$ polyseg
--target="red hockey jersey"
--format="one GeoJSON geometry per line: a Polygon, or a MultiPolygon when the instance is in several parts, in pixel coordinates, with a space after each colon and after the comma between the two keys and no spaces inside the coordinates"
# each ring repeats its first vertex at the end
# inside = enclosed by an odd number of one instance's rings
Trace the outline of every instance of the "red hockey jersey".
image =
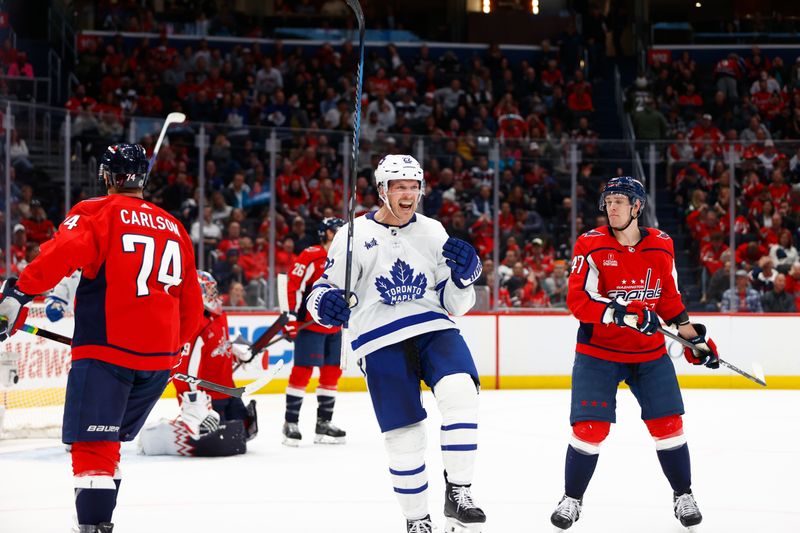
{"type": "Polygon", "coordinates": [[[613,235],[607,225],[580,235],[575,245],[569,281],[567,307],[580,322],[576,349],[579,353],[608,360],[629,363],[654,360],[666,352],[664,336],[659,333],[648,336],[629,328],[603,323],[603,318],[610,300],[621,298],[627,301],[643,300],[652,305],[656,313],[668,323],[686,311],[677,287],[677,274],[674,262],[673,240],[665,233],[657,229],[641,228],[642,238],[635,246],[622,246],[613,235]]]}
{"type": "MultiPolygon", "coordinates": [[[[220,314],[216,314],[205,311],[199,330],[194,339],[184,345],[184,350],[177,371],[225,386],[234,387],[233,372],[234,357],[227,342],[229,337],[228,330],[227,316],[224,312],[220,314]]],[[[184,392],[190,390],[189,384],[175,380],[173,383],[179,397],[184,392]]],[[[198,387],[206,392],[214,399],[225,399],[230,396],[218,392],[198,387]]]]}
{"type": "MultiPolygon", "coordinates": [[[[287,293],[287,299],[290,311],[294,312],[300,322],[314,321],[306,309],[305,300],[314,284],[322,275],[327,257],[327,251],[321,246],[309,246],[297,256],[288,274],[287,293]]],[[[338,332],[340,328],[327,328],[313,322],[306,330],[330,334],[338,332]]]]}
{"type": "Polygon", "coordinates": [[[117,194],[81,201],[69,212],[53,239],[42,244],[40,255],[25,268],[18,282],[19,289],[29,294],[41,294],[78,269],[82,269],[82,278],[76,293],[75,310],[75,328],[72,345],[72,359],[91,358],[138,370],[155,370],[170,369],[183,344],[197,331],[203,308],[191,241],[181,224],[162,209],[142,199],[117,194]]]}

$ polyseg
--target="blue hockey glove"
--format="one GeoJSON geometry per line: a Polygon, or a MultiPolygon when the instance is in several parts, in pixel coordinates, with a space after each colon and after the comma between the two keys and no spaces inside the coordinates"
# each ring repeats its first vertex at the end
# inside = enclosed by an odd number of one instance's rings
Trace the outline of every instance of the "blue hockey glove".
{"type": "Polygon", "coordinates": [[[443,246],[443,256],[445,257],[447,266],[451,269],[451,278],[458,287],[463,289],[474,283],[480,276],[482,272],[482,264],[473,246],[462,240],[450,236],[443,246]]]}
{"type": "Polygon", "coordinates": [[[684,355],[688,362],[697,365],[703,365],[715,370],[720,366],[718,353],[716,345],[713,340],[707,337],[706,327],[701,324],[692,324],[698,335],[687,340],[696,346],[694,350],[684,346],[684,355]]]}
{"type": "Polygon", "coordinates": [[[348,321],[351,313],[350,308],[345,300],[345,291],[342,289],[328,289],[319,297],[318,306],[318,316],[322,325],[331,326],[340,326],[348,321]]]}
{"type": "Polygon", "coordinates": [[[48,297],[45,309],[46,317],[52,322],[56,322],[60,320],[64,317],[67,302],[60,298],[52,295],[48,297]]]}
{"type": "Polygon", "coordinates": [[[631,301],[626,301],[618,298],[609,304],[613,312],[613,321],[617,326],[624,327],[629,327],[649,336],[656,332],[660,322],[657,315],[645,302],[637,300],[631,301]]]}

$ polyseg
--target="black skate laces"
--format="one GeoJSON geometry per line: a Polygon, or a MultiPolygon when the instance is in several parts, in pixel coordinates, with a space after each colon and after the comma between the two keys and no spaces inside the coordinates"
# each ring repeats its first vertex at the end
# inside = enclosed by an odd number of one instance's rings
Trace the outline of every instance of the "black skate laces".
{"type": "Polygon", "coordinates": [[[677,516],[684,516],[697,513],[699,509],[691,493],[685,493],[677,497],[674,504],[675,512],[677,516]]]}
{"type": "Polygon", "coordinates": [[[469,486],[453,486],[451,490],[452,499],[457,503],[457,509],[469,509],[477,507],[473,501],[470,488],[469,486]]]}
{"type": "Polygon", "coordinates": [[[565,496],[559,504],[556,510],[557,515],[573,521],[577,518],[580,508],[580,501],[571,497],[565,496]]]}

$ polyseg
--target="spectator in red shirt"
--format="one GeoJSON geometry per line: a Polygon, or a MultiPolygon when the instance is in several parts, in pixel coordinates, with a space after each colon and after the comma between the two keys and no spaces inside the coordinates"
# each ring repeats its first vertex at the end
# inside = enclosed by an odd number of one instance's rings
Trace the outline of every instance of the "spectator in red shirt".
{"type": "Polygon", "coordinates": [[[528,275],[526,284],[521,290],[521,307],[540,308],[550,308],[550,301],[549,297],[540,284],[538,278],[534,272],[532,272],[528,275]]]}
{"type": "Polygon", "coordinates": [[[48,219],[44,210],[39,200],[35,199],[31,201],[31,217],[21,221],[25,227],[28,240],[39,243],[44,242],[52,238],[55,233],[55,228],[52,222],[48,219]]]}
{"type": "Polygon", "coordinates": [[[227,231],[226,238],[221,241],[218,246],[217,249],[222,257],[226,254],[228,250],[233,248],[238,249],[240,248],[241,227],[239,223],[235,221],[231,221],[228,226],[227,231]]]}
{"type": "Polygon", "coordinates": [[[306,147],[302,157],[298,159],[295,165],[295,171],[307,181],[313,178],[319,170],[321,166],[316,157],[316,150],[312,147],[306,147]]]}
{"type": "Polygon", "coordinates": [[[264,251],[256,251],[251,238],[246,236],[240,237],[240,251],[239,264],[243,269],[246,279],[249,281],[266,278],[268,269],[267,257],[264,251]]]}
{"type": "Polygon", "coordinates": [[[276,249],[275,256],[275,269],[276,273],[287,273],[294,263],[296,256],[294,253],[294,240],[290,237],[286,237],[283,241],[280,247],[276,249]]]}
{"type": "Polygon", "coordinates": [[[756,241],[751,241],[746,243],[743,243],[736,248],[735,255],[736,262],[740,266],[746,266],[750,269],[757,267],[760,258],[768,255],[768,250],[756,241]]]}
{"type": "Polygon", "coordinates": [[[678,104],[681,110],[681,112],[684,118],[689,119],[693,118],[695,114],[703,105],[703,101],[702,96],[695,92],[695,85],[692,83],[687,83],[685,93],[680,95],[678,99],[678,104]]]}
{"type": "Polygon", "coordinates": [[[553,270],[554,266],[554,261],[552,255],[544,252],[544,241],[540,238],[534,238],[525,248],[525,264],[538,276],[542,276],[550,274],[553,270]]]}
{"type": "Polygon", "coordinates": [[[706,134],[709,134],[712,141],[721,142],[724,140],[724,136],[720,130],[712,123],[712,117],[710,114],[706,113],[690,132],[689,137],[690,141],[695,141],[703,139],[706,134]]]}
{"type": "Polygon", "coordinates": [[[24,260],[26,250],[28,242],[26,229],[24,225],[20,224],[16,224],[13,229],[12,242],[10,249],[11,259],[12,264],[16,264],[19,262],[24,260]]]}
{"type": "Polygon", "coordinates": [[[701,262],[706,269],[709,275],[713,275],[718,270],[723,267],[722,256],[723,252],[727,250],[728,246],[723,241],[723,234],[719,232],[715,232],[710,235],[709,242],[703,245],[701,249],[701,262]]]}
{"type": "Polygon", "coordinates": [[[248,305],[245,299],[245,293],[244,286],[239,281],[235,281],[230,284],[228,293],[224,294],[222,297],[223,305],[227,307],[245,307],[248,305]]]}
{"type": "Polygon", "coordinates": [[[775,169],[771,174],[772,181],[767,188],[774,203],[778,203],[790,199],[791,187],[785,183],[785,178],[782,171],[779,169],[775,169]]]}
{"type": "Polygon", "coordinates": [[[570,93],[567,100],[567,104],[570,110],[574,113],[584,114],[594,111],[591,94],[586,91],[584,85],[578,85],[574,92],[570,93]]]}

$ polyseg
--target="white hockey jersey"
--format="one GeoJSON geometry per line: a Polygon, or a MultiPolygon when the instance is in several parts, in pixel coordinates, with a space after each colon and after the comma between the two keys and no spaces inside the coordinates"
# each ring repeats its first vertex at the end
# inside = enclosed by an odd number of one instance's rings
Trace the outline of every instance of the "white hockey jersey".
{"type": "MultiPolygon", "coordinates": [[[[353,232],[353,264],[351,288],[358,301],[352,309],[346,335],[353,354],[358,359],[378,349],[427,332],[457,328],[448,315],[464,315],[475,303],[475,294],[472,285],[462,290],[451,280],[451,270],[446,264],[441,250],[449,237],[441,223],[418,213],[404,227],[388,226],[374,220],[375,212],[355,218],[353,232]]],[[[345,283],[347,231],[346,224],[337,232],[329,250],[324,271],[307,300],[307,308],[315,320],[319,320],[318,310],[319,298],[327,287],[343,288],[345,283]]]]}
{"type": "Polygon", "coordinates": [[[81,279],[81,271],[77,270],[69,276],[63,278],[51,291],[46,298],[46,302],[48,303],[54,300],[65,303],[64,308],[65,312],[72,312],[74,307],[74,301],[77,289],[81,279]]]}

